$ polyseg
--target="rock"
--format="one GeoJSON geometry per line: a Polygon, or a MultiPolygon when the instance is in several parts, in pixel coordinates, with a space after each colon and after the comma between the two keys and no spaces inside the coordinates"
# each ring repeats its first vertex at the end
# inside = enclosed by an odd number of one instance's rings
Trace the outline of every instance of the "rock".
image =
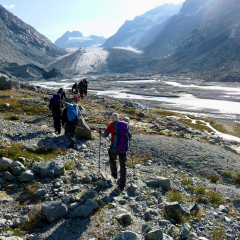
{"type": "Polygon", "coordinates": [[[147,186],[148,185],[144,182],[140,180],[134,180],[130,182],[130,187],[129,185],[128,190],[133,192],[136,191],[136,190],[147,186]]]}
{"type": "Polygon", "coordinates": [[[152,227],[148,224],[144,224],[142,227],[142,234],[146,235],[145,234],[152,230],[152,227]]]}
{"type": "Polygon", "coordinates": [[[35,194],[35,195],[37,198],[45,195],[46,194],[46,190],[44,189],[38,189],[35,194]]]}
{"type": "Polygon", "coordinates": [[[191,226],[187,223],[183,223],[181,229],[181,236],[182,238],[186,238],[187,239],[189,237],[190,233],[191,226]]]}
{"type": "Polygon", "coordinates": [[[32,171],[32,170],[28,170],[26,171],[21,174],[19,180],[20,178],[20,182],[30,182],[34,180],[35,180],[36,176],[35,172],[32,171]]]}
{"type": "MultiPolygon", "coordinates": [[[[185,212],[182,208],[178,202],[172,202],[170,203],[166,202],[165,205],[165,211],[168,217],[173,218],[175,220],[180,216],[178,215],[182,215],[186,213],[185,212]]],[[[187,215],[189,215],[188,213],[187,215]]]]}
{"type": "Polygon", "coordinates": [[[84,205],[92,207],[93,210],[96,210],[99,206],[97,202],[93,199],[87,199],[85,203],[84,204],[84,205]]]}
{"type": "Polygon", "coordinates": [[[198,209],[198,205],[194,202],[184,202],[180,204],[182,209],[183,209],[183,210],[185,214],[189,215],[195,211],[196,211],[200,210],[198,209]]]}
{"type": "Polygon", "coordinates": [[[236,154],[237,154],[237,151],[229,146],[225,145],[224,144],[223,148],[228,151],[230,151],[236,154]]]}
{"type": "Polygon", "coordinates": [[[116,216],[117,221],[121,223],[122,223],[122,225],[126,226],[130,225],[132,221],[132,217],[130,213],[122,213],[124,214],[119,214],[121,215],[116,216]]]}
{"type": "Polygon", "coordinates": [[[233,202],[236,207],[240,207],[240,199],[234,199],[233,202]]]}
{"type": "Polygon", "coordinates": [[[79,192],[81,188],[77,186],[73,186],[73,187],[69,189],[68,193],[74,193],[79,192]]]}
{"type": "Polygon", "coordinates": [[[28,236],[28,240],[41,240],[41,238],[40,238],[36,235],[32,234],[28,236]]]}
{"type": "Polygon", "coordinates": [[[11,172],[6,171],[4,175],[5,179],[9,181],[15,181],[16,179],[17,178],[10,173],[11,172]]]}
{"type": "Polygon", "coordinates": [[[24,172],[26,171],[26,169],[22,163],[18,161],[13,161],[15,162],[12,162],[10,167],[13,175],[15,176],[19,176],[20,175],[24,172]]]}
{"type": "Polygon", "coordinates": [[[111,240],[131,240],[129,239],[134,240],[141,240],[140,236],[137,234],[133,232],[127,231],[124,232],[124,231],[120,232],[119,232],[117,236],[113,239],[111,240]]]}
{"type": "Polygon", "coordinates": [[[13,236],[10,237],[2,238],[0,236],[0,240],[23,240],[21,237],[13,236]]]}
{"type": "Polygon", "coordinates": [[[151,209],[152,208],[148,208],[148,210],[147,208],[144,214],[145,216],[145,220],[148,221],[152,219],[152,216],[158,216],[158,214],[157,210],[151,209]]]}
{"type": "Polygon", "coordinates": [[[22,223],[30,221],[28,220],[30,219],[26,216],[22,216],[24,217],[15,218],[12,220],[13,224],[13,227],[17,227],[18,226],[22,223]]]}
{"type": "Polygon", "coordinates": [[[81,116],[78,122],[78,124],[76,128],[75,138],[76,136],[76,138],[81,140],[82,139],[86,139],[90,140],[91,138],[91,131],[87,124],[86,123],[82,116],[81,116]]]}
{"type": "Polygon", "coordinates": [[[167,191],[171,189],[171,187],[170,180],[168,178],[162,177],[158,177],[160,178],[157,178],[153,180],[149,181],[145,181],[145,183],[149,186],[161,186],[164,191],[167,191]]]}
{"type": "Polygon", "coordinates": [[[49,78],[56,78],[60,72],[58,69],[54,68],[49,71],[50,72],[44,71],[42,74],[43,77],[48,79],[49,78]]]}
{"type": "Polygon", "coordinates": [[[93,209],[91,206],[82,205],[78,207],[74,210],[73,215],[75,217],[83,217],[81,218],[88,217],[90,215],[93,209]]]}
{"type": "Polygon", "coordinates": [[[163,238],[163,234],[162,230],[153,230],[149,232],[145,235],[145,238],[148,240],[162,240],[163,238]]]}
{"type": "Polygon", "coordinates": [[[68,213],[66,205],[59,201],[48,201],[50,202],[45,202],[42,206],[42,210],[44,214],[46,219],[51,223],[67,215],[68,213]]]}
{"type": "Polygon", "coordinates": [[[11,163],[12,165],[13,160],[5,157],[2,157],[0,160],[0,169],[5,170],[6,170],[10,169],[11,163]]]}
{"type": "Polygon", "coordinates": [[[7,75],[0,73],[0,90],[11,89],[12,87],[12,83],[10,79],[9,81],[9,77],[7,75]]]}
{"type": "Polygon", "coordinates": [[[58,161],[53,161],[49,163],[41,162],[40,163],[36,162],[33,165],[33,170],[37,173],[42,177],[50,177],[48,178],[58,177],[65,174],[65,170],[64,165],[62,161],[56,160],[58,161]]]}

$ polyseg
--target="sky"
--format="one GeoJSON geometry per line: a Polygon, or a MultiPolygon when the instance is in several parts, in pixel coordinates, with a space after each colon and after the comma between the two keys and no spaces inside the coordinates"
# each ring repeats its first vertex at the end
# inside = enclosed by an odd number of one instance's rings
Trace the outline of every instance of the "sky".
{"type": "Polygon", "coordinates": [[[136,17],[152,9],[165,3],[172,3],[177,4],[185,1],[183,0],[63,0],[0,0],[0,4],[9,11],[26,23],[30,25],[53,42],[53,43],[67,31],[77,31],[82,32],[83,36],[86,37],[93,35],[102,36],[107,38],[115,34],[119,28],[123,25],[126,20],[132,20],[136,17]]]}

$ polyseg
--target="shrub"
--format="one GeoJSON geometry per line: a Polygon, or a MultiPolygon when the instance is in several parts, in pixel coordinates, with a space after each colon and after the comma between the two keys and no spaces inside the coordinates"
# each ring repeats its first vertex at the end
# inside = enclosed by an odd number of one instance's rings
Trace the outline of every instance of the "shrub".
{"type": "Polygon", "coordinates": [[[184,185],[188,185],[194,182],[193,181],[192,179],[187,177],[183,177],[182,180],[182,181],[184,185]]]}
{"type": "Polygon", "coordinates": [[[21,118],[19,116],[13,115],[7,118],[10,120],[14,120],[12,121],[16,120],[19,120],[21,118]]]}
{"type": "Polygon", "coordinates": [[[195,189],[197,194],[200,196],[201,196],[205,195],[206,191],[206,187],[204,186],[197,186],[195,189]]]}
{"type": "Polygon", "coordinates": [[[236,175],[235,179],[234,179],[236,184],[240,184],[240,171],[238,171],[237,170],[236,175]]]}
{"type": "Polygon", "coordinates": [[[220,179],[218,176],[210,174],[210,176],[209,174],[207,178],[210,179],[211,182],[215,183],[219,181],[220,179]]]}
{"type": "Polygon", "coordinates": [[[224,197],[218,192],[213,190],[214,191],[211,191],[207,192],[207,196],[208,200],[215,204],[219,205],[224,203],[225,201],[224,197]]]}

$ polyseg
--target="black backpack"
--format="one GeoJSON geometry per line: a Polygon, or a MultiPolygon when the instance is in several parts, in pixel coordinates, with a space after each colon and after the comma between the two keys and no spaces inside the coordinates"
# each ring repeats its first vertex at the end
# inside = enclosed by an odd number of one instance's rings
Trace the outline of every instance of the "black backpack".
{"type": "Polygon", "coordinates": [[[63,88],[60,88],[57,93],[58,94],[60,94],[61,95],[63,91],[63,88]]]}

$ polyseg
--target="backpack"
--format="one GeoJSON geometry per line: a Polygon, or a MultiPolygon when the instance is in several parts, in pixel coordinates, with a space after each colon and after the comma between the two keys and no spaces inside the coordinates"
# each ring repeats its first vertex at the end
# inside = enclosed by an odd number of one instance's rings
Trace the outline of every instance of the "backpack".
{"type": "Polygon", "coordinates": [[[114,126],[114,141],[113,146],[116,151],[121,151],[125,152],[128,151],[128,147],[129,135],[128,137],[129,129],[127,123],[122,121],[116,121],[118,122],[113,122],[114,126]]]}
{"type": "Polygon", "coordinates": [[[54,94],[52,99],[51,100],[51,104],[50,102],[52,112],[56,114],[57,114],[61,113],[60,106],[60,95],[58,94],[54,94]]]}
{"type": "Polygon", "coordinates": [[[75,104],[68,104],[67,107],[67,112],[68,120],[69,122],[73,122],[76,125],[78,125],[78,121],[80,118],[80,112],[77,105],[75,104]]]}

